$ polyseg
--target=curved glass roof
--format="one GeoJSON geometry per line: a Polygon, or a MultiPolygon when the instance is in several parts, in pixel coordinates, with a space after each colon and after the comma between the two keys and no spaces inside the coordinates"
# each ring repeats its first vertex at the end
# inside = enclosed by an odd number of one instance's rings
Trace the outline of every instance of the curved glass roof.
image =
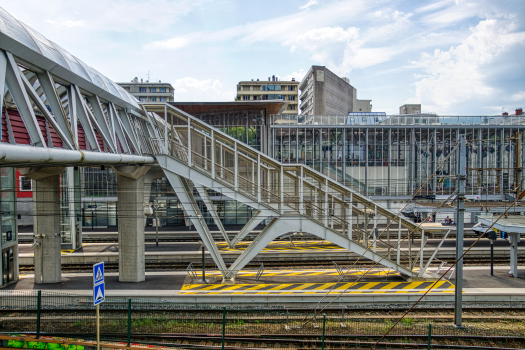
{"type": "Polygon", "coordinates": [[[126,102],[130,103],[136,107],[140,108],[135,97],[134,97],[118,85],[68,52],[63,48],[47,39],[38,32],[25,24],[17,20],[2,8],[0,6],[0,32],[8,36],[72,72],[126,102]]]}

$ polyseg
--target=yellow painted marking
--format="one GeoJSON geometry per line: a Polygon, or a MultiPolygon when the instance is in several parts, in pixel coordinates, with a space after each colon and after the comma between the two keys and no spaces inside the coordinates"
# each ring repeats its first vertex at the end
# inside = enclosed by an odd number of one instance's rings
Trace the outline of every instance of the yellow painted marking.
{"type": "Polygon", "coordinates": [[[413,282],[404,287],[401,289],[415,289],[424,282],[413,282]]]}

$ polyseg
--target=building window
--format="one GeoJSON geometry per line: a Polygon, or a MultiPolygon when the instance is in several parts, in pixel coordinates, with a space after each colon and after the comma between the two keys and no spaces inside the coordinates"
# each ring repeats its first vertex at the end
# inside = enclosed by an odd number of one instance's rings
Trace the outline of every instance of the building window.
{"type": "Polygon", "coordinates": [[[160,97],[159,100],[161,102],[166,102],[167,101],[167,97],[160,97]]]}
{"type": "Polygon", "coordinates": [[[157,97],[151,97],[151,102],[156,102],[157,101],[157,97]]]}
{"type": "Polygon", "coordinates": [[[250,91],[250,86],[243,86],[243,91],[250,91]]]}
{"type": "Polygon", "coordinates": [[[288,96],[288,100],[291,101],[295,101],[296,100],[296,96],[294,95],[290,95],[292,96],[288,96]]]}
{"type": "Polygon", "coordinates": [[[269,90],[267,85],[263,85],[262,88],[263,91],[265,91],[269,90]]]}
{"type": "Polygon", "coordinates": [[[281,88],[281,85],[274,85],[275,90],[279,90],[280,92],[281,88]]]}
{"type": "Polygon", "coordinates": [[[139,99],[140,102],[147,102],[147,97],[143,96],[140,96],[139,99]]]}
{"type": "Polygon", "coordinates": [[[297,106],[293,105],[289,105],[288,108],[290,110],[295,110],[295,107],[297,106]]]}
{"type": "Polygon", "coordinates": [[[161,93],[165,93],[166,92],[166,88],[165,87],[161,87],[160,89],[159,87],[159,92],[161,93]]]}
{"type": "Polygon", "coordinates": [[[252,89],[253,87],[253,91],[261,91],[261,86],[253,86],[252,89]]]}
{"type": "Polygon", "coordinates": [[[32,189],[32,182],[30,178],[24,176],[20,176],[19,181],[19,185],[20,191],[31,191],[32,189]]]}
{"type": "Polygon", "coordinates": [[[295,91],[295,87],[293,86],[288,86],[288,91],[295,91]]]}
{"type": "Polygon", "coordinates": [[[248,95],[243,95],[243,100],[250,100],[250,96],[248,95]]]}
{"type": "Polygon", "coordinates": [[[145,87],[140,87],[139,90],[139,92],[144,93],[148,92],[147,91],[147,88],[145,87]]]}
{"type": "Polygon", "coordinates": [[[156,88],[154,88],[150,87],[149,90],[150,93],[155,93],[156,92],[156,88]]]}

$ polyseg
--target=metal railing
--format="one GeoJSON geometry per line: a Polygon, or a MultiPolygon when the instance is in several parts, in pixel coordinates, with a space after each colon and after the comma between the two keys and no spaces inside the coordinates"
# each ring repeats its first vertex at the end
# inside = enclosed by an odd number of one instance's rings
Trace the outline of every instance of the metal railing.
{"type": "MultiPolygon", "coordinates": [[[[147,336],[156,336],[155,342],[175,342],[177,338],[206,336],[210,340],[223,334],[226,339],[236,337],[259,338],[258,342],[263,343],[275,338],[292,337],[297,341],[316,341],[311,338],[328,339],[335,337],[340,341],[374,344],[394,323],[395,319],[381,317],[364,319],[350,315],[351,309],[345,307],[326,309],[322,315],[316,313],[314,322],[305,322],[311,314],[301,309],[259,309],[253,306],[245,307],[188,306],[168,301],[156,301],[138,298],[116,297],[106,297],[106,301],[100,305],[100,327],[102,340],[129,342],[147,342],[147,336]],[[161,334],[171,335],[163,340],[161,334]]],[[[27,334],[41,336],[55,336],[91,339],[96,337],[95,307],[91,296],[33,291],[0,291],[0,334],[27,334]]],[[[429,321],[425,319],[406,318],[391,330],[388,336],[390,348],[393,344],[407,343],[409,339],[423,338],[438,347],[441,337],[451,341],[456,339],[469,340],[479,340],[484,347],[500,348],[502,342],[509,341],[522,345],[525,341],[525,331],[521,326],[521,320],[508,320],[492,328],[485,323],[472,322],[464,328],[457,328],[450,322],[432,323],[432,340],[429,336],[429,321]]],[[[387,345],[380,345],[375,348],[381,348],[387,345]]]]}

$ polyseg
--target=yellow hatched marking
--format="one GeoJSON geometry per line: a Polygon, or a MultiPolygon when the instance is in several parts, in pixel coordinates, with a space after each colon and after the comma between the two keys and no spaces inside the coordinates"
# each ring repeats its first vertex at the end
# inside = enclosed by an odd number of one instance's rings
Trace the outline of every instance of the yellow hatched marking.
{"type": "Polygon", "coordinates": [[[335,285],[335,283],[326,283],[318,287],[314,288],[314,290],[323,290],[328,289],[335,285]]]}
{"type": "Polygon", "coordinates": [[[399,285],[399,282],[392,282],[382,288],[380,289],[391,289],[396,286],[399,285]]]}
{"type": "Polygon", "coordinates": [[[271,289],[272,291],[276,290],[280,290],[290,286],[293,284],[285,284],[271,289]]]}
{"type": "Polygon", "coordinates": [[[255,290],[266,287],[271,286],[271,284],[262,284],[258,285],[242,285],[245,286],[250,286],[248,287],[243,289],[243,291],[251,290],[255,290]]]}
{"type": "Polygon", "coordinates": [[[417,287],[421,285],[421,284],[425,282],[412,282],[402,288],[403,289],[417,289],[417,287]]]}
{"type": "Polygon", "coordinates": [[[375,286],[381,282],[368,282],[370,283],[367,283],[363,286],[356,289],[360,290],[367,289],[372,289],[373,286],[375,286]]]}
{"type": "Polygon", "coordinates": [[[307,283],[302,285],[301,285],[297,287],[290,289],[291,290],[300,290],[313,285],[318,284],[316,283],[307,283]]]}

